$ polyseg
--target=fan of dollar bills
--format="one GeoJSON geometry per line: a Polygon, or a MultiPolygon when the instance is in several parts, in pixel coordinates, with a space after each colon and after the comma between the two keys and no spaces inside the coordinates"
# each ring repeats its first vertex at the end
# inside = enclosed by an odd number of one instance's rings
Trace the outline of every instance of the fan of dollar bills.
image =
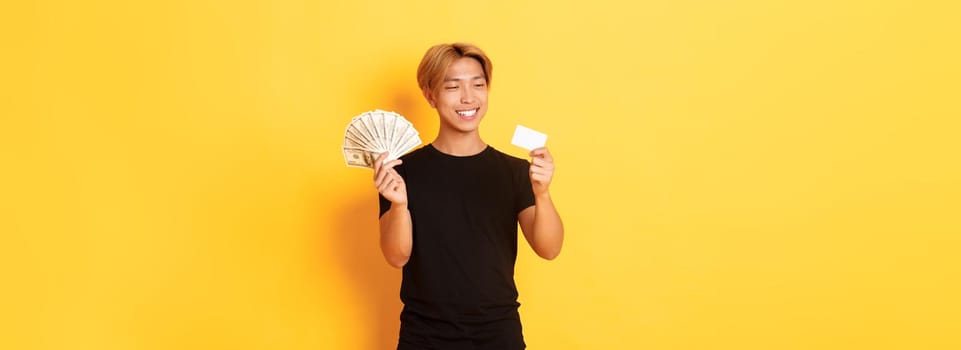
{"type": "Polygon", "coordinates": [[[410,122],[397,113],[378,110],[363,113],[353,118],[346,130],[343,150],[346,166],[373,168],[375,160],[384,152],[389,152],[385,162],[397,159],[422,143],[418,133],[410,122]]]}

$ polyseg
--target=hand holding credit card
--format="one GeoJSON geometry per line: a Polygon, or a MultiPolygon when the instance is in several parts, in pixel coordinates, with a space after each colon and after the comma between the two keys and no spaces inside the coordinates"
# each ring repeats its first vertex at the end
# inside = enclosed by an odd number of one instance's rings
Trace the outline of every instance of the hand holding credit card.
{"type": "Polygon", "coordinates": [[[546,144],[547,135],[521,125],[517,125],[511,143],[517,146],[530,150],[542,147],[546,144]]]}

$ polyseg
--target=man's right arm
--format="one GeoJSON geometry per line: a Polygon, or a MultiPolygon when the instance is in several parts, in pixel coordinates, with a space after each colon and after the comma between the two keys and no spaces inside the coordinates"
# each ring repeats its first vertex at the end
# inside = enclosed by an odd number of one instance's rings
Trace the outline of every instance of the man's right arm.
{"type": "Polygon", "coordinates": [[[402,160],[395,160],[382,165],[381,163],[388,154],[384,152],[375,162],[375,168],[374,183],[381,196],[391,202],[390,207],[379,219],[380,233],[380,243],[382,252],[385,258],[390,265],[397,268],[403,267],[409,259],[412,249],[412,221],[407,205],[406,185],[403,178],[397,172],[394,167],[402,163],[402,160]]]}
{"type": "Polygon", "coordinates": [[[396,268],[402,268],[407,262],[411,254],[412,246],[412,227],[410,214],[406,204],[392,203],[391,208],[382,215],[380,219],[380,243],[382,252],[385,258],[390,265],[396,268]]]}

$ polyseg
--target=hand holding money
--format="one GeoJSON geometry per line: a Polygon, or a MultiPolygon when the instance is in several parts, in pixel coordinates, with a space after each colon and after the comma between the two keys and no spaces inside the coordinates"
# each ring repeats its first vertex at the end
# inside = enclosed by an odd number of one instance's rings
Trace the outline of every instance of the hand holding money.
{"type": "Polygon", "coordinates": [[[397,159],[384,163],[383,162],[389,155],[385,152],[373,161],[374,171],[374,184],[381,195],[393,204],[406,205],[407,201],[406,185],[403,179],[397,172],[394,167],[402,163],[402,160],[397,159]]]}
{"type": "Polygon", "coordinates": [[[422,142],[418,133],[411,123],[397,113],[376,110],[360,114],[353,118],[346,129],[344,143],[342,148],[346,164],[353,167],[374,168],[375,159],[386,153],[387,157],[382,160],[390,161],[398,158],[411,150],[422,142]]]}

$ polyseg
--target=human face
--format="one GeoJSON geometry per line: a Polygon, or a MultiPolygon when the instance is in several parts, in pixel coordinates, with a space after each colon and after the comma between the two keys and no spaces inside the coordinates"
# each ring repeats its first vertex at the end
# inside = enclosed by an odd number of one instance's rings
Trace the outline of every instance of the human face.
{"type": "Polygon", "coordinates": [[[461,57],[453,62],[447,69],[442,84],[433,96],[427,96],[432,105],[437,109],[440,119],[442,129],[464,133],[471,133],[476,131],[481,120],[486,113],[487,107],[488,86],[482,66],[476,59],[468,57],[461,57]]]}

